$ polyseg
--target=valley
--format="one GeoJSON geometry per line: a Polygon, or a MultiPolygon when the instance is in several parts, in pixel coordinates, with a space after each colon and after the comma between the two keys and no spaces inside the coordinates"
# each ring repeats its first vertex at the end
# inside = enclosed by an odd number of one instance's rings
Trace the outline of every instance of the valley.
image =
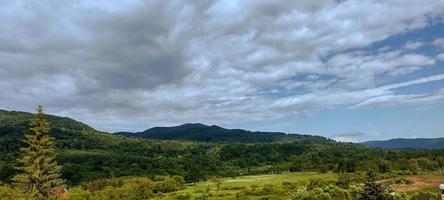
{"type": "MultiPolygon", "coordinates": [[[[318,198],[353,199],[360,195],[368,170],[375,171],[375,177],[381,184],[391,188],[403,198],[418,195],[436,193],[438,183],[444,179],[440,171],[444,158],[444,150],[390,150],[375,148],[369,148],[359,144],[337,142],[326,137],[293,134],[257,132],[224,129],[220,127],[202,125],[198,127],[187,125],[162,129],[155,138],[132,137],[97,131],[85,124],[68,118],[45,115],[51,125],[51,133],[55,138],[55,144],[58,163],[62,166],[62,177],[66,182],[70,199],[81,199],[88,195],[90,199],[104,199],[106,195],[112,195],[122,198],[132,198],[130,194],[144,194],[155,199],[275,199],[302,198],[293,195],[322,195],[318,198]],[[106,192],[106,188],[122,192],[112,193],[106,192]],[[137,187],[147,188],[138,192],[137,187]],[[217,141],[218,136],[223,139],[217,141]],[[133,185],[132,180],[137,180],[133,185]]],[[[4,193],[10,194],[11,178],[17,173],[15,160],[20,156],[18,149],[22,145],[21,141],[29,126],[29,122],[33,117],[32,113],[0,111],[0,144],[2,153],[0,157],[0,178],[4,193]]]]}

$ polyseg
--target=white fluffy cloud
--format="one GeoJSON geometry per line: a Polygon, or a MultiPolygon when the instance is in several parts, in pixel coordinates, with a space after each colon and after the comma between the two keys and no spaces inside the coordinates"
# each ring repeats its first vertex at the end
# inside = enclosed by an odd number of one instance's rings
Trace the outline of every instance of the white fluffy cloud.
{"type": "MultiPolygon", "coordinates": [[[[94,2],[70,3],[54,1],[24,2],[18,1],[0,4],[0,18],[4,23],[0,24],[0,87],[0,105],[8,109],[31,110],[37,103],[45,105],[51,113],[72,116],[105,130],[141,129],[151,125],[167,125],[185,122],[226,123],[303,114],[338,106],[352,107],[356,106],[390,104],[394,102],[431,101],[441,98],[441,93],[425,94],[421,96],[397,95],[392,88],[384,89],[379,80],[381,76],[394,77],[412,73],[436,62],[433,56],[399,50],[388,50],[377,52],[357,50],[398,34],[428,26],[433,20],[441,20],[444,12],[444,2],[432,0],[420,1],[352,1],[266,1],[221,1],[212,2],[200,1],[128,1],[123,5],[100,1],[94,2]]],[[[423,44],[418,42],[404,45],[409,49],[416,49],[423,44]]],[[[440,45],[440,40],[435,40],[434,45],[440,45]]]]}
{"type": "Polygon", "coordinates": [[[424,44],[424,42],[418,41],[411,41],[407,42],[404,46],[405,48],[410,49],[416,49],[423,46],[424,44]]]}

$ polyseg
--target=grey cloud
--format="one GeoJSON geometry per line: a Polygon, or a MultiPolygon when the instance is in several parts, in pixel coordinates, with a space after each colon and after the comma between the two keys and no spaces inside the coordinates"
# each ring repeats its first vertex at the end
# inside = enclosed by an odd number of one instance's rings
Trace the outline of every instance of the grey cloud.
{"type": "Polygon", "coordinates": [[[408,49],[416,49],[424,45],[425,45],[425,43],[420,41],[410,41],[406,43],[405,43],[404,47],[408,49]]]}
{"type": "Polygon", "coordinates": [[[431,43],[434,45],[441,48],[444,48],[444,38],[438,38],[440,39],[436,39],[431,43]]]}
{"type": "Polygon", "coordinates": [[[333,136],[335,137],[360,137],[369,135],[368,133],[362,132],[348,132],[344,133],[340,133],[333,136]]]}
{"type": "MultiPolygon", "coordinates": [[[[378,89],[377,78],[382,75],[396,76],[411,73],[435,62],[429,55],[386,50],[374,55],[365,52],[343,51],[363,47],[391,36],[426,26],[432,21],[442,16],[444,4],[438,1],[411,1],[407,2],[387,1],[283,1],[159,1],[127,1],[120,4],[106,3],[46,1],[32,2],[7,2],[0,6],[0,18],[4,23],[0,24],[0,88],[0,105],[5,108],[31,111],[36,103],[46,105],[50,112],[75,117],[100,128],[113,127],[142,127],[150,124],[165,125],[191,121],[197,121],[215,124],[305,114],[337,106],[355,106],[370,98],[393,94],[391,89],[378,89]],[[299,74],[308,74],[316,78],[312,80],[294,80],[299,74]],[[269,95],[280,87],[286,92],[279,95],[269,95]],[[322,80],[321,76],[329,76],[329,80],[322,80]],[[303,88],[304,93],[294,91],[303,88]]],[[[409,99],[402,96],[396,98],[409,99]]]]}

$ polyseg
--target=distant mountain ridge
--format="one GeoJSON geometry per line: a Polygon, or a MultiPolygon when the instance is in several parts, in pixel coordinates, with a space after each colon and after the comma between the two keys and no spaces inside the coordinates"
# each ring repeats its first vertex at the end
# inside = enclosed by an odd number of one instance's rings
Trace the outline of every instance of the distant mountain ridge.
{"type": "Polygon", "coordinates": [[[369,141],[361,143],[362,144],[369,147],[373,147],[391,149],[444,149],[444,138],[394,138],[394,139],[375,141],[369,141]]]}
{"type": "MultiPolygon", "coordinates": [[[[149,139],[172,140],[182,141],[209,142],[215,143],[220,142],[226,143],[231,142],[247,143],[296,141],[307,144],[320,143],[330,143],[334,141],[325,137],[319,136],[295,134],[289,134],[278,132],[258,132],[239,129],[227,129],[214,125],[207,125],[199,123],[188,123],[177,126],[169,127],[156,127],[140,132],[133,133],[129,132],[119,132],[112,134],[98,131],[83,123],[67,117],[61,117],[53,115],[44,115],[51,125],[51,132],[58,140],[59,144],[63,141],[64,145],[71,142],[70,146],[78,143],[73,141],[85,141],[85,132],[96,133],[103,133],[112,136],[116,136],[137,137],[149,139]]],[[[16,141],[27,132],[31,120],[33,116],[32,113],[17,111],[8,111],[0,109],[0,137],[4,138],[10,138],[16,141]]],[[[15,144],[18,142],[8,142],[8,145],[15,144]]],[[[99,135],[93,134],[94,137],[99,135]]]]}
{"type": "MultiPolygon", "coordinates": [[[[199,123],[187,123],[182,125],[170,127],[154,127],[141,132],[118,132],[113,135],[121,135],[129,137],[137,137],[149,139],[174,140],[183,141],[210,142],[216,143],[221,142],[225,143],[232,142],[248,143],[298,141],[302,143],[329,143],[333,141],[328,138],[320,136],[295,134],[288,134],[280,132],[267,132],[251,131],[239,129],[227,129],[213,125],[207,125],[199,123]]],[[[81,145],[82,142],[78,143],[77,141],[86,141],[85,137],[98,136],[97,134],[93,135],[85,135],[84,132],[97,133],[102,133],[83,123],[66,117],[61,117],[53,115],[45,115],[48,121],[51,122],[51,128],[55,137],[59,139],[59,144],[63,143],[66,146],[81,145]]],[[[17,136],[22,136],[28,129],[29,123],[33,116],[32,113],[16,111],[8,111],[0,109],[0,138],[6,139],[10,138],[12,142],[8,142],[8,144],[0,143],[1,148],[9,149],[9,146],[16,146],[19,140],[17,136]]],[[[373,147],[389,149],[444,149],[444,137],[442,138],[416,138],[412,139],[406,138],[397,138],[388,140],[374,141],[368,141],[359,144],[369,147],[373,147]]],[[[102,137],[113,134],[99,134],[102,137]]]]}
{"type": "Polygon", "coordinates": [[[175,140],[207,142],[240,142],[244,143],[267,142],[287,141],[302,140],[330,141],[330,139],[324,137],[318,136],[294,134],[288,134],[280,132],[268,132],[250,131],[239,129],[227,129],[214,125],[207,125],[199,123],[187,123],[178,126],[168,127],[154,127],[141,132],[137,132],[133,133],[129,132],[117,132],[116,134],[131,137],[140,137],[150,139],[175,140]]]}

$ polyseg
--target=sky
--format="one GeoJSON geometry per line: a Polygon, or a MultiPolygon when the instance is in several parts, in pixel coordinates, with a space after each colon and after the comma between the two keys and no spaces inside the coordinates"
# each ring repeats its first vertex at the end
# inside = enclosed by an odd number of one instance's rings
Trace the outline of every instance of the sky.
{"type": "Polygon", "coordinates": [[[206,1],[135,0],[121,1],[57,1],[16,1],[0,0],[0,102],[0,109],[33,112],[38,104],[43,105],[47,113],[74,118],[102,131],[139,131],[155,126],[169,126],[196,122],[252,130],[322,135],[341,141],[361,141],[405,137],[444,137],[444,0],[336,0],[278,1],[274,0],[236,1],[232,0],[206,1]]]}

